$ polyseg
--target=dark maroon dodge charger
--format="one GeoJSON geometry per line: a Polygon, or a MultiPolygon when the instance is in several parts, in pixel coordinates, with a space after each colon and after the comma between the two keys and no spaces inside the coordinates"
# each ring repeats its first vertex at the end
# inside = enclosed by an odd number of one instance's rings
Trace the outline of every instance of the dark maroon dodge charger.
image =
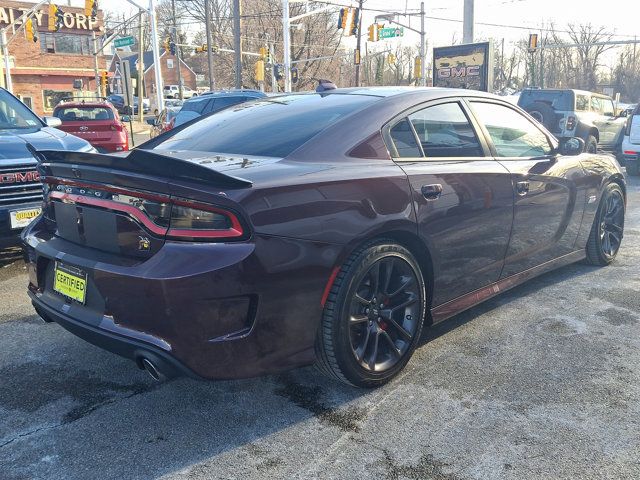
{"type": "Polygon", "coordinates": [[[620,167],[612,156],[581,153],[585,142],[576,138],[560,145],[546,130],[518,108],[491,95],[465,90],[395,88],[357,88],[267,98],[235,107],[162,135],[124,156],[54,151],[34,151],[45,186],[44,212],[23,234],[30,274],[29,294],[38,313],[90,342],[131,359],[157,379],[182,374],[213,379],[255,376],[315,363],[327,374],[355,386],[373,387],[388,381],[404,367],[417,345],[424,324],[430,326],[547,270],[584,259],[593,265],[608,265],[617,253],[623,236],[626,190],[620,167]]]}

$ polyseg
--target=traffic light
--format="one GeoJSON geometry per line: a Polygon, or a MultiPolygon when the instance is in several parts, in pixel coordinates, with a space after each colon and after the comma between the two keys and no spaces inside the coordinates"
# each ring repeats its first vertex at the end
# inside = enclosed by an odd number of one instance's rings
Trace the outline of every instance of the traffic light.
{"type": "Polygon", "coordinates": [[[85,0],[85,8],[84,8],[86,16],[94,18],[97,16],[98,10],[98,1],[96,0],[85,0]]]}
{"type": "Polygon", "coordinates": [[[361,62],[361,58],[360,51],[359,49],[355,49],[354,52],[354,65],[359,65],[361,62]]]}
{"type": "Polygon", "coordinates": [[[264,60],[257,60],[254,66],[255,70],[255,80],[258,82],[264,82],[265,71],[265,67],[264,60]]]}
{"type": "Polygon", "coordinates": [[[360,9],[355,7],[353,15],[351,18],[351,22],[350,35],[357,35],[358,31],[358,27],[360,14],[360,9]]]}
{"type": "Polygon", "coordinates": [[[337,29],[342,29],[346,28],[347,20],[347,18],[349,10],[348,8],[341,8],[339,13],[338,24],[337,29]]]}
{"type": "Polygon", "coordinates": [[[166,53],[170,53],[171,49],[170,43],[171,45],[171,39],[170,37],[166,37],[163,43],[163,46],[166,53]]]}
{"type": "Polygon", "coordinates": [[[107,85],[108,79],[108,75],[107,71],[101,71],[100,74],[100,81],[101,89],[104,91],[102,92],[106,92],[107,85]]]}
{"type": "Polygon", "coordinates": [[[283,68],[284,70],[284,66],[281,64],[278,64],[274,65],[274,75],[277,81],[283,79],[284,75],[283,68]]]}
{"type": "Polygon", "coordinates": [[[175,42],[171,41],[169,45],[169,50],[171,55],[176,55],[176,46],[175,42]]]}
{"type": "Polygon", "coordinates": [[[538,34],[530,34],[529,39],[529,46],[528,48],[531,53],[535,52],[538,47],[538,34]]]}
{"type": "Polygon", "coordinates": [[[48,23],[48,30],[51,31],[57,31],[56,27],[57,13],[58,8],[55,4],[51,3],[49,6],[48,23]]]}
{"type": "Polygon", "coordinates": [[[37,34],[34,29],[33,22],[32,18],[28,18],[25,22],[25,32],[27,40],[31,41],[32,42],[37,42],[38,40],[37,34]]]}
{"type": "Polygon", "coordinates": [[[375,42],[379,40],[379,31],[382,27],[381,25],[377,24],[374,23],[368,27],[368,41],[373,42],[375,42]]]}
{"type": "Polygon", "coordinates": [[[422,78],[422,60],[419,56],[415,58],[414,65],[414,78],[418,79],[422,78]]]}
{"type": "Polygon", "coordinates": [[[259,52],[260,55],[263,60],[266,58],[267,54],[267,48],[265,47],[260,47],[259,52]]]}
{"type": "Polygon", "coordinates": [[[291,79],[292,83],[297,83],[299,79],[299,75],[298,70],[296,67],[292,67],[294,68],[291,68],[291,79]]]}
{"type": "Polygon", "coordinates": [[[393,53],[389,53],[387,60],[389,65],[394,65],[396,62],[396,57],[393,53]]]}
{"type": "Polygon", "coordinates": [[[206,49],[206,45],[202,46],[196,46],[194,52],[195,53],[201,53],[205,51],[206,49]]]}
{"type": "Polygon", "coordinates": [[[55,19],[54,29],[55,31],[59,31],[62,27],[64,24],[64,17],[65,13],[64,12],[61,8],[56,6],[55,19]]]}

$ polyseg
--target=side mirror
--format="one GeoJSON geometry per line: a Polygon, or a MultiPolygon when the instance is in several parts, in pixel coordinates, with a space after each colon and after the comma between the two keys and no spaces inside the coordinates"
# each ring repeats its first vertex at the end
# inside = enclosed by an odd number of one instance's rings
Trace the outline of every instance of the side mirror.
{"type": "Polygon", "coordinates": [[[50,127],[54,128],[58,127],[62,125],[62,123],[61,119],[57,117],[45,116],[43,119],[47,126],[50,127]]]}
{"type": "Polygon", "coordinates": [[[122,115],[121,117],[121,121],[126,123],[131,121],[131,117],[128,115],[122,115]]]}
{"type": "Polygon", "coordinates": [[[584,152],[585,148],[585,143],[583,139],[577,137],[573,137],[561,143],[559,150],[561,155],[570,156],[574,156],[579,155],[584,152]]]}

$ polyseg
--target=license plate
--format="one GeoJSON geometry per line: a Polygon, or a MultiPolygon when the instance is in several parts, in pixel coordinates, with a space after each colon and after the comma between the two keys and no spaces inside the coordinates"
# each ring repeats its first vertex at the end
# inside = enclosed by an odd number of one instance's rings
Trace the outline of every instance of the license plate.
{"type": "Polygon", "coordinates": [[[10,212],[11,228],[14,229],[23,228],[30,224],[29,223],[41,213],[41,208],[31,208],[33,209],[18,210],[10,212]]]}
{"type": "Polygon", "coordinates": [[[53,290],[59,294],[83,304],[85,303],[86,293],[87,273],[77,268],[69,266],[56,262],[54,273],[54,281],[53,290]]]}

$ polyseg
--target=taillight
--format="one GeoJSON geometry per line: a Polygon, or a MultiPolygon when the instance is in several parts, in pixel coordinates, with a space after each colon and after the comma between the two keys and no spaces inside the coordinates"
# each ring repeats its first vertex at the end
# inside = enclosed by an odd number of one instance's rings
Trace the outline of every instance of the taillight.
{"type": "Polygon", "coordinates": [[[114,131],[122,132],[124,128],[123,125],[118,123],[119,124],[111,124],[110,127],[111,130],[114,131]]]}
{"type": "Polygon", "coordinates": [[[575,128],[576,124],[576,118],[573,116],[568,116],[566,123],[566,129],[568,130],[572,130],[575,128]]]}
{"type": "Polygon", "coordinates": [[[168,131],[174,128],[175,122],[175,118],[177,117],[173,117],[168,124],[167,123],[163,129],[163,133],[164,132],[168,131]]]}
{"type": "Polygon", "coordinates": [[[179,240],[214,240],[237,239],[245,235],[245,231],[236,214],[220,207],[181,198],[173,198],[168,196],[107,186],[95,186],[68,180],[45,177],[45,206],[52,200],[107,209],[126,214],[134,218],[149,231],[157,235],[179,240]]]}
{"type": "Polygon", "coordinates": [[[236,238],[245,235],[241,224],[235,214],[221,208],[184,199],[172,199],[170,227],[166,235],[173,238],[207,239],[236,238]]]}

